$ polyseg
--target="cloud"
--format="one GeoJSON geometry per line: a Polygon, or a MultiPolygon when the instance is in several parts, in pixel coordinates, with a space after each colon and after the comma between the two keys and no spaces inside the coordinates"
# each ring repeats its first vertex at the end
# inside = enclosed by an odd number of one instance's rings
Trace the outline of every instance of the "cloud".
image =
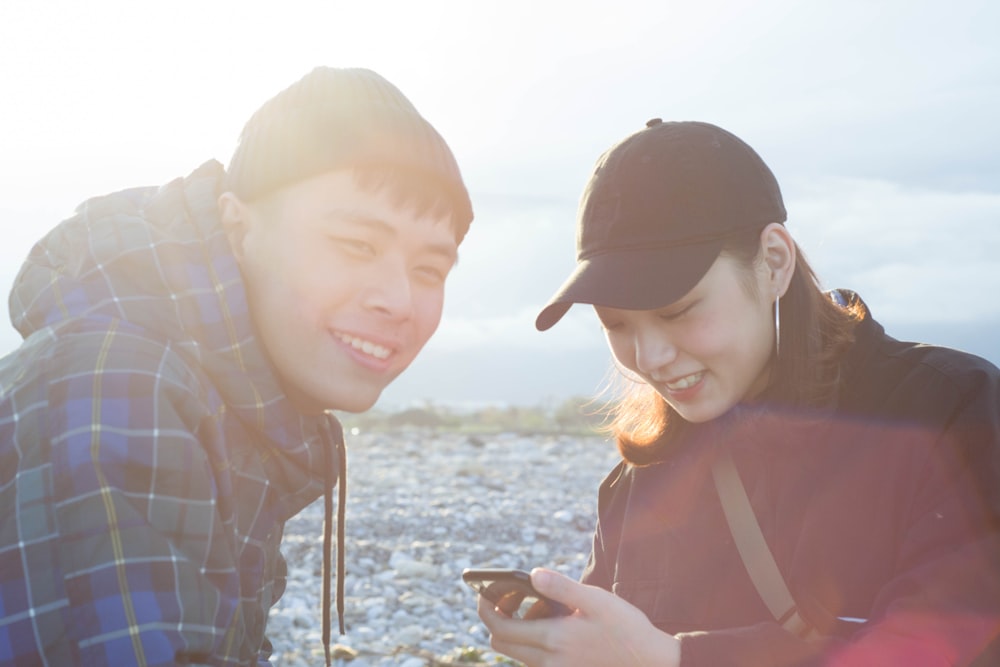
{"type": "Polygon", "coordinates": [[[967,322],[1000,319],[1000,300],[989,295],[1000,293],[1000,224],[1000,193],[968,192],[909,187],[886,181],[839,178],[824,178],[796,184],[786,190],[786,206],[790,212],[788,225],[823,281],[828,287],[847,287],[859,291],[887,324],[954,321],[967,322]]]}
{"type": "Polygon", "coordinates": [[[524,309],[512,314],[478,318],[456,317],[443,319],[440,327],[429,345],[444,349],[473,349],[488,350],[502,347],[515,351],[521,349],[547,349],[557,346],[565,350],[584,350],[605,349],[605,343],[597,319],[589,307],[578,306],[571,309],[551,331],[540,332],[535,329],[534,322],[538,312],[536,308],[524,309]]]}
{"type": "MultiPolygon", "coordinates": [[[[576,204],[597,155],[650,118],[710,120],[739,134],[760,152],[781,181],[794,233],[826,285],[856,288],[891,333],[938,336],[945,345],[970,331],[985,342],[990,324],[1000,321],[1000,274],[994,258],[1000,257],[1000,124],[996,123],[998,56],[995,33],[1000,4],[986,0],[957,0],[937,12],[907,1],[817,3],[730,0],[702,3],[580,0],[569,15],[561,4],[516,0],[503,4],[434,1],[398,7],[402,19],[388,27],[377,5],[307,2],[294,13],[231,11],[230,3],[197,8],[204,21],[191,23],[188,11],[173,12],[153,30],[121,30],[145,22],[144,12],[103,0],[79,10],[8,10],[0,24],[0,54],[18,64],[4,80],[13,104],[0,127],[6,160],[0,167],[0,282],[7,289],[32,242],[88,196],[124,187],[165,182],[213,156],[226,160],[244,120],[266,97],[317,64],[372,66],[399,86],[452,144],[473,195],[476,218],[449,284],[443,323],[427,350],[484,391],[502,373],[529,378],[550,358],[548,378],[577,371],[582,358],[606,361],[606,346],[588,308],[576,307],[551,333],[534,331],[534,316],[573,268],[576,204]],[[294,37],[263,52],[252,43],[261,30],[294,37]],[[230,53],[244,54],[240,64],[206,76],[205,62],[225,62],[230,53]],[[174,38],[180,25],[195,30],[190,49],[178,54],[174,38]],[[203,39],[221,16],[234,28],[220,38],[203,39]],[[127,46],[142,42],[137,59],[121,59],[122,34],[127,46]],[[500,356],[500,363],[476,373],[476,361],[500,356]]],[[[0,326],[0,354],[19,341],[9,326],[0,326]]],[[[407,374],[418,389],[427,376],[407,374]]]]}

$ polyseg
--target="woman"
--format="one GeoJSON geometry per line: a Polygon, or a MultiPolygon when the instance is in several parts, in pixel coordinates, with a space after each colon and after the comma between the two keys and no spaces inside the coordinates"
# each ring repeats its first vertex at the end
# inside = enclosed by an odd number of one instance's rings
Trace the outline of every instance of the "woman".
{"type": "Polygon", "coordinates": [[[508,617],[481,598],[478,612],[491,632],[493,648],[529,665],[775,666],[780,665],[995,665],[1000,659],[993,644],[1000,631],[1000,371],[985,360],[953,350],[898,341],[886,335],[857,294],[842,290],[825,293],[784,224],[786,214],[778,184],[760,157],[738,137],[708,123],[652,121],[600,157],[579,208],[577,268],[535,322],[540,331],[551,328],[574,303],[593,305],[618,365],[637,382],[613,407],[610,427],[624,459],[601,485],[593,551],[580,583],[548,570],[534,570],[531,581],[540,593],[577,610],[566,618],[524,621],[508,617]]]}

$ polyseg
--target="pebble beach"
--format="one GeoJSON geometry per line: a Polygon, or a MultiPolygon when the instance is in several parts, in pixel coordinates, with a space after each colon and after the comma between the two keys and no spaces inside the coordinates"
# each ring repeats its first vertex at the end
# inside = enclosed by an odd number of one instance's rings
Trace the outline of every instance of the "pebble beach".
{"type": "MultiPolygon", "coordinates": [[[[345,635],[336,638],[339,665],[417,667],[446,664],[496,664],[499,657],[489,649],[489,637],[475,613],[476,596],[460,579],[465,567],[553,568],[577,579],[586,563],[594,527],[598,484],[619,459],[612,443],[598,436],[437,433],[433,432],[348,434],[348,477],[346,539],[345,635]]],[[[274,667],[300,667],[323,665],[320,614],[320,587],[323,505],[320,499],[287,523],[282,548],[289,566],[287,590],[271,611],[267,631],[274,647],[274,667]]]]}

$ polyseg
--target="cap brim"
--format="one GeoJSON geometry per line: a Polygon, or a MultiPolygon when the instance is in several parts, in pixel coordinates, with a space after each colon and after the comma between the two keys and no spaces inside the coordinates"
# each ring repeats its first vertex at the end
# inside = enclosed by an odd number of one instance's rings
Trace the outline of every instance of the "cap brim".
{"type": "Polygon", "coordinates": [[[721,238],[710,242],[666,248],[640,249],[605,253],[580,261],[574,271],[536,318],[535,326],[538,331],[547,330],[562,318],[573,304],[579,303],[631,310],[647,310],[666,306],[683,297],[701,280],[719,254],[723,244],[721,238]]]}

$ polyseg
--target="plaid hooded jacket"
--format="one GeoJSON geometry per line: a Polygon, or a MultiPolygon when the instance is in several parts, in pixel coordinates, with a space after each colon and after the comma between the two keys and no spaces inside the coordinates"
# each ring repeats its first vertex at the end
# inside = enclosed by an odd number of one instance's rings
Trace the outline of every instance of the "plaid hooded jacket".
{"type": "Polygon", "coordinates": [[[18,350],[0,361],[0,665],[85,665],[266,664],[270,650],[264,635],[268,609],[283,591],[285,566],[278,549],[285,521],[324,492],[336,479],[342,431],[333,416],[302,417],[283,395],[253,334],[239,270],[217,219],[216,201],[224,171],[212,160],[187,177],[158,188],[133,189],[89,200],[34,247],[9,296],[12,321],[26,339],[18,350]]]}

